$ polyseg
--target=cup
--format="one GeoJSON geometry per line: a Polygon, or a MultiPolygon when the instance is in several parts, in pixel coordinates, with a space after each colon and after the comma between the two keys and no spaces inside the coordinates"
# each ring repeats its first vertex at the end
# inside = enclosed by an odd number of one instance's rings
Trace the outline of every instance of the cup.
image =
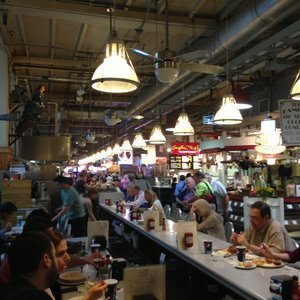
{"type": "Polygon", "coordinates": [[[204,241],[204,248],[205,254],[211,254],[212,252],[212,241],[206,241],[208,240],[204,241]]]}
{"type": "Polygon", "coordinates": [[[105,293],[105,298],[109,297],[110,300],[115,300],[116,298],[116,287],[118,283],[118,280],[114,279],[107,279],[103,281],[107,284],[107,289],[105,293]]]}
{"type": "Polygon", "coordinates": [[[91,253],[98,252],[100,252],[101,245],[99,244],[91,244],[91,253]]]}
{"type": "Polygon", "coordinates": [[[245,259],[245,253],[246,247],[244,246],[236,246],[237,251],[237,255],[238,261],[243,262],[245,259]]]}

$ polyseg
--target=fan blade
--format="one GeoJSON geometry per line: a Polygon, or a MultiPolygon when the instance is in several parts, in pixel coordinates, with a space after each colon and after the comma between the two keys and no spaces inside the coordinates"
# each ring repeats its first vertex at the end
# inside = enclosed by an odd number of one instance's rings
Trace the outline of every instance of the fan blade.
{"type": "Polygon", "coordinates": [[[208,74],[218,75],[224,72],[224,68],[220,66],[204,64],[194,63],[183,63],[180,65],[180,69],[183,71],[190,71],[208,74]]]}
{"type": "Polygon", "coordinates": [[[163,59],[161,59],[155,56],[141,50],[132,48],[126,48],[128,49],[134,53],[141,56],[145,57],[145,58],[153,60],[154,62],[159,61],[163,61],[163,59]]]}
{"type": "Polygon", "coordinates": [[[185,53],[178,55],[173,58],[176,60],[178,60],[186,62],[202,59],[211,57],[210,56],[210,52],[207,50],[196,50],[196,51],[185,53]]]}

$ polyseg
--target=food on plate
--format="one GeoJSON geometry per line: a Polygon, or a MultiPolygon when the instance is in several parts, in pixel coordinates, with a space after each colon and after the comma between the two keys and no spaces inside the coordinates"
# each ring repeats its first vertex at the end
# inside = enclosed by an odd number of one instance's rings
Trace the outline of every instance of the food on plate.
{"type": "Polygon", "coordinates": [[[237,253],[237,250],[235,246],[232,245],[228,247],[227,250],[228,252],[233,253],[237,253]]]}
{"type": "Polygon", "coordinates": [[[265,258],[260,258],[258,259],[254,259],[253,262],[257,265],[264,265],[266,262],[265,258]]]}
{"type": "Polygon", "coordinates": [[[281,265],[282,263],[282,261],[278,259],[274,259],[273,263],[277,266],[281,265]]]}
{"type": "Polygon", "coordinates": [[[68,281],[81,281],[85,279],[83,275],[80,271],[72,271],[64,273],[63,273],[59,275],[59,277],[61,280],[68,281]]]}
{"type": "Polygon", "coordinates": [[[244,267],[247,268],[252,268],[254,266],[253,262],[249,261],[245,261],[247,262],[244,262],[244,267]]]}
{"type": "Polygon", "coordinates": [[[252,261],[248,261],[240,262],[239,260],[238,265],[240,267],[247,268],[251,268],[255,267],[255,265],[252,261]]]}
{"type": "Polygon", "coordinates": [[[273,263],[274,259],[273,261],[273,258],[265,258],[266,263],[270,264],[273,263]]]}

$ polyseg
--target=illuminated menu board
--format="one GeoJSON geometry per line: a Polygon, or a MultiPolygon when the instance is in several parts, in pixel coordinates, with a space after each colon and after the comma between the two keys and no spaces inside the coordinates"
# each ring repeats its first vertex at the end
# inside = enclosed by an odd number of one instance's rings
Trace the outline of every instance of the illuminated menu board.
{"type": "Polygon", "coordinates": [[[179,169],[188,170],[199,169],[199,165],[198,158],[197,156],[190,156],[192,155],[184,156],[177,156],[171,155],[170,158],[170,169],[179,169]]]}

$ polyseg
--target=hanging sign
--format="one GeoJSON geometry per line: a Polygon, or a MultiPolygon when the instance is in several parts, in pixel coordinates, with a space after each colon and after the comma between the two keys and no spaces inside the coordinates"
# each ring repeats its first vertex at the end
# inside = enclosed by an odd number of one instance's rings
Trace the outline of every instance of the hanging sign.
{"type": "Polygon", "coordinates": [[[289,99],[287,100],[279,100],[280,110],[280,121],[282,133],[282,143],[285,145],[299,145],[300,143],[300,101],[298,101],[289,99]]]}
{"type": "Polygon", "coordinates": [[[170,169],[177,169],[192,170],[194,165],[193,162],[194,161],[193,156],[175,156],[171,155],[170,158],[170,169]]]}
{"type": "Polygon", "coordinates": [[[199,143],[195,142],[173,142],[171,145],[171,154],[174,155],[198,155],[199,153],[199,143]]]}

